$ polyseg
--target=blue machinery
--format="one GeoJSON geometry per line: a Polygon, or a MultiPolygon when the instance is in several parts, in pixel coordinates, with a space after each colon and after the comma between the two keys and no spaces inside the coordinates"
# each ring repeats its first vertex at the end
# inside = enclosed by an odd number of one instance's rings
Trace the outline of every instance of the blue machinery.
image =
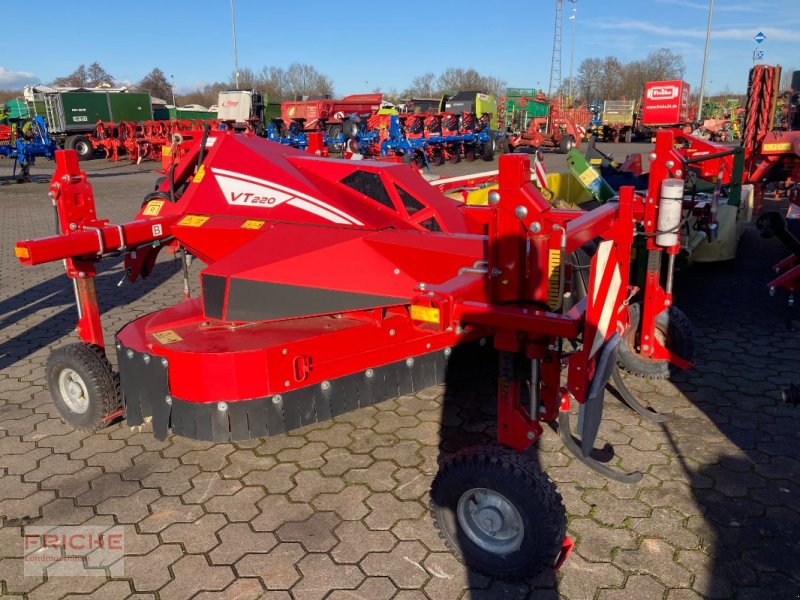
{"type": "Polygon", "coordinates": [[[15,159],[14,171],[13,175],[16,176],[16,163],[20,166],[22,180],[30,180],[30,169],[38,156],[53,159],[57,144],[50,138],[43,116],[36,116],[29,120],[12,123],[12,134],[9,144],[0,145],[0,155],[15,159]]]}

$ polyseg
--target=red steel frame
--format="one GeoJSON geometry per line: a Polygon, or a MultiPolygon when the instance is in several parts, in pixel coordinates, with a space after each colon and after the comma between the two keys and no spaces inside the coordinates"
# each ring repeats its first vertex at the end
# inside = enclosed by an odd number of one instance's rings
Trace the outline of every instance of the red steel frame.
{"type": "MultiPolygon", "coordinates": [[[[290,390],[491,335],[498,350],[540,362],[541,410],[537,416],[522,404],[522,377],[501,376],[498,386],[498,442],[518,450],[529,447],[543,433],[539,420],[551,422],[575,400],[584,404],[602,344],[628,328],[627,302],[636,290],[627,285],[631,247],[636,225],[654,233],[660,182],[667,175],[680,176],[668,163],[681,164],[668,134],[659,134],[647,198],[636,196],[631,188],[623,188],[618,203],[610,203],[588,213],[554,209],[531,183],[529,157],[509,154],[501,158],[499,186],[488,207],[460,207],[429,186],[408,165],[328,160],[229,133],[212,133],[201,166],[199,143],[175,166],[175,183],[189,185],[178,202],[149,201],[133,221],[117,225],[97,218],[91,189],[73,151],[59,151],[51,188],[62,235],[18,242],[14,251],[22,264],[33,265],[66,259],[68,276],[75,281],[79,312],[78,334],[84,343],[105,346],[93,283],[95,261],[112,252],[125,252],[129,279],[150,273],[161,246],[184,247],[209,265],[203,275],[234,277],[241,270],[250,280],[300,285],[312,289],[381,294],[393,300],[331,316],[324,313],[301,315],[312,332],[298,337],[290,317],[249,322],[247,336],[228,340],[236,351],[216,351],[220,338],[209,342],[197,329],[214,323],[233,329],[245,323],[210,317],[202,299],[191,299],[128,324],[117,337],[123,344],[170,360],[170,389],[179,397],[198,402],[215,402],[226,384],[197,374],[227,372],[226,398],[230,400],[232,380],[236,401],[290,390]],[[224,202],[224,178],[236,168],[242,181],[250,181],[268,165],[274,167],[269,185],[287,185],[327,194],[326,201],[350,221],[337,226],[291,207],[291,201],[255,209],[224,202]],[[426,208],[407,216],[400,197],[392,193],[396,213],[332,183],[362,169],[414,194],[426,208]],[[562,265],[565,256],[596,237],[604,240],[591,265],[590,296],[567,312],[558,309],[569,273],[562,265]],[[197,341],[191,352],[161,341],[154,334],[168,330],[197,341]],[[583,335],[584,345],[574,353],[563,353],[560,340],[583,335]],[[415,309],[439,309],[433,321],[415,317],[415,309]],[[429,233],[421,224],[434,217],[442,233],[429,233]],[[567,385],[561,386],[561,365],[568,363],[567,385]],[[267,260],[279,248],[286,256],[267,260]],[[291,175],[305,173],[302,186],[291,175]]],[[[656,315],[672,302],[671,294],[652,273],[644,284],[643,341],[653,337],[651,357],[688,365],[659,344],[653,335],[656,315]]],[[[649,252],[677,254],[679,247],[662,249],[648,239],[649,252]]]]}

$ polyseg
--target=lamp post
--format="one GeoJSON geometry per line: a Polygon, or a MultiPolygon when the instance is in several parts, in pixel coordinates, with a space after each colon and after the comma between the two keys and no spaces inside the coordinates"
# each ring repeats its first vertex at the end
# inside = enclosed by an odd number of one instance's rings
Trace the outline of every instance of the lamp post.
{"type": "Polygon", "coordinates": [[[576,15],[577,10],[575,5],[576,5],[577,0],[570,0],[573,5],[572,9],[572,13],[569,18],[571,22],[571,49],[570,58],[569,81],[569,102],[572,103],[573,93],[573,76],[574,54],[575,37],[576,15]]]}
{"type": "Polygon", "coordinates": [[[236,34],[235,15],[234,0],[230,0],[231,13],[232,29],[233,44],[234,64],[234,68],[235,86],[238,91],[239,88],[239,81],[238,58],[237,41],[236,34]]]}
{"type": "Polygon", "coordinates": [[[177,107],[175,93],[174,79],[174,75],[170,75],[171,81],[171,90],[172,94],[173,106],[177,107]]]}
{"type": "Polygon", "coordinates": [[[701,121],[702,119],[704,92],[704,87],[707,69],[708,56],[710,44],[710,40],[712,25],[712,18],[713,14],[714,0],[710,0],[706,38],[702,71],[699,94],[697,121],[701,121]]]}

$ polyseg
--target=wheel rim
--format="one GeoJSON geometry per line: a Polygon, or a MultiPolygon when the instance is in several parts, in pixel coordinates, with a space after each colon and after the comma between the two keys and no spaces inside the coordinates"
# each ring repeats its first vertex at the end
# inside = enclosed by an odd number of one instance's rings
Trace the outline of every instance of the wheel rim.
{"type": "Polygon", "coordinates": [[[524,527],[521,516],[515,506],[503,495],[493,490],[485,488],[472,488],[460,496],[457,508],[457,515],[460,527],[471,541],[482,549],[496,555],[507,555],[519,549],[524,535],[524,527]]]}
{"type": "Polygon", "coordinates": [[[80,141],[75,144],[75,150],[77,151],[79,155],[87,155],[89,152],[89,147],[87,143],[85,142],[80,141]]]}
{"type": "Polygon", "coordinates": [[[80,375],[74,370],[70,368],[65,368],[59,375],[58,383],[60,396],[71,412],[78,414],[82,414],[86,412],[89,406],[89,394],[85,383],[80,375]]]}

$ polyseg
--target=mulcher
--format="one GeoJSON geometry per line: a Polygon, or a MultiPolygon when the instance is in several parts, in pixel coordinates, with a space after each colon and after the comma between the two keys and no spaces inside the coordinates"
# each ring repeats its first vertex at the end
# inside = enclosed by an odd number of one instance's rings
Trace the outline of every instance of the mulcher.
{"type": "Polygon", "coordinates": [[[647,195],[623,187],[617,199],[589,212],[554,209],[530,182],[529,156],[510,154],[500,157],[499,186],[486,207],[458,204],[433,188],[409,164],[326,159],[253,137],[213,131],[196,142],[130,223],[114,224],[96,216],[93,193],[74,151],[58,151],[50,191],[57,213],[59,235],[16,243],[16,256],[25,266],[63,260],[76,292],[79,342],[54,350],[47,363],[47,383],[63,419],[79,429],[93,430],[124,417],[131,426],[149,422],[158,440],[170,435],[221,442],[275,435],[443,382],[454,347],[484,341],[493,344],[499,356],[497,446],[468,448],[447,460],[435,479],[431,493],[433,517],[451,549],[474,568],[506,578],[525,577],[546,568],[559,567],[570,551],[564,508],[554,484],[523,452],[538,440],[546,423],[557,427],[566,447],[587,467],[621,482],[638,482],[641,473],[624,473],[591,457],[603,413],[604,390],[612,375],[626,402],[649,418],[661,419],[638,403],[616,372],[617,349],[632,337],[629,301],[638,290],[628,284],[633,237],[645,235],[652,271],[642,285],[644,302],[630,352],[642,352],[643,360],[689,365],[666,348],[655,321],[672,304],[671,281],[661,287],[661,256],[671,261],[679,250],[679,217],[660,192],[682,186],[681,163],[668,136],[658,141],[647,195]],[[199,297],[189,297],[187,280],[184,301],[132,321],[120,329],[110,347],[118,355],[119,379],[108,362],[94,283],[98,260],[122,254],[128,279],[149,276],[164,246],[203,261],[199,297]],[[592,241],[595,245],[583,294],[578,293],[568,257],[592,241]],[[570,428],[570,407],[579,407],[578,433],[570,428]]]}

